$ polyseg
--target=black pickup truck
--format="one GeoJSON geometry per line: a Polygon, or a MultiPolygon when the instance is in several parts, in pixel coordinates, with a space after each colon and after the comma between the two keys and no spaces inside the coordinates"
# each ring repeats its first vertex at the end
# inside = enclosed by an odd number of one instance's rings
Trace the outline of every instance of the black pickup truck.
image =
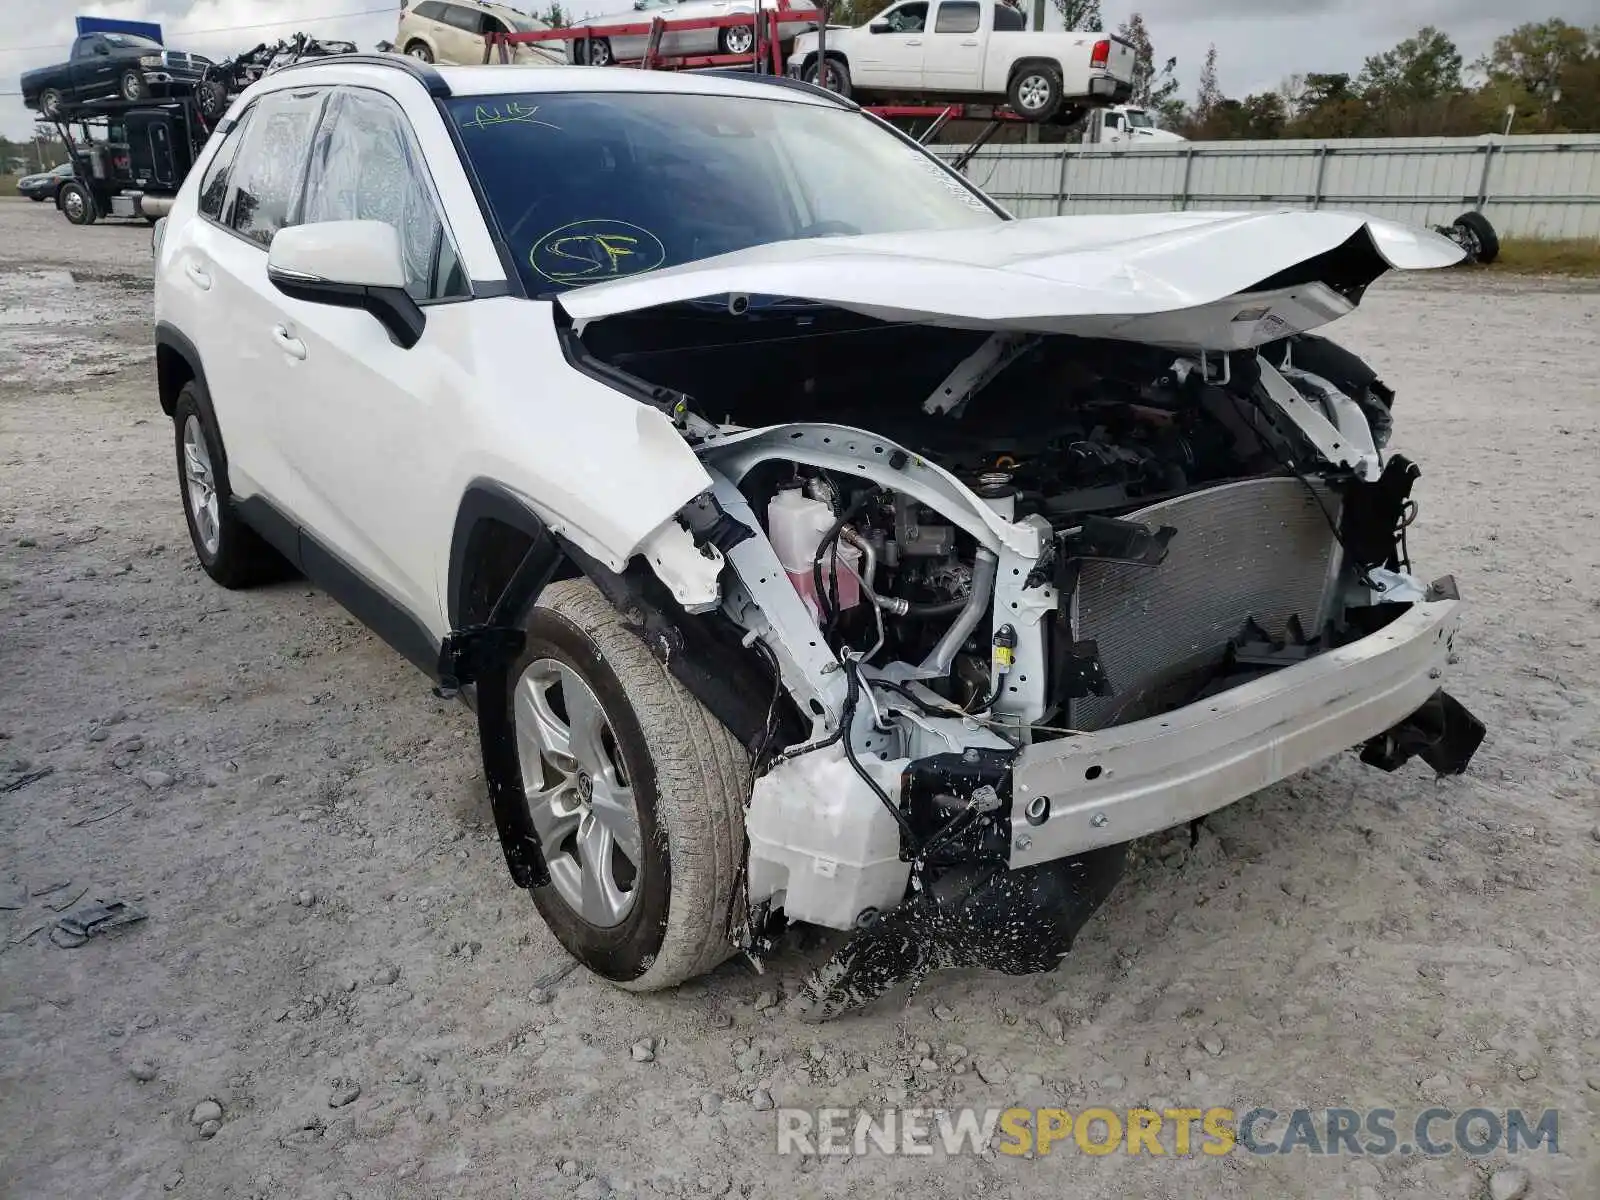
{"type": "Polygon", "coordinates": [[[84,34],[74,41],[68,62],[27,72],[21,76],[20,87],[24,104],[52,120],[65,117],[72,106],[89,100],[116,99],[134,102],[146,100],[158,93],[176,94],[197,88],[212,63],[199,55],[169,50],[156,41],[130,33],[96,32],[84,34]]]}

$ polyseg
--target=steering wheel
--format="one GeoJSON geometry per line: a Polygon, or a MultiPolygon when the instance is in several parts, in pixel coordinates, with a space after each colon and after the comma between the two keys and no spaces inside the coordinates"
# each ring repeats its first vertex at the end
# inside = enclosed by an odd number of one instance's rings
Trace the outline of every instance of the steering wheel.
{"type": "Polygon", "coordinates": [[[859,228],[843,221],[830,219],[813,222],[799,229],[794,236],[799,239],[818,237],[858,235],[862,232],[859,228]]]}

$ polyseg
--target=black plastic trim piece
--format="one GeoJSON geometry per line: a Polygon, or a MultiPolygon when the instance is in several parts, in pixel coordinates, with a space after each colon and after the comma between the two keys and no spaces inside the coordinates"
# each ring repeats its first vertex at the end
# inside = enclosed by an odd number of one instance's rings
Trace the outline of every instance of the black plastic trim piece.
{"type": "MultiPolygon", "coordinates": [[[[478,477],[469,484],[460,501],[453,530],[447,578],[448,617],[453,630],[463,624],[463,604],[467,574],[467,557],[472,545],[472,532],[483,521],[494,521],[522,532],[535,542],[548,535],[544,522],[498,483],[478,477]]],[[[522,613],[513,613],[515,619],[522,613]]]]}
{"type": "Polygon", "coordinates": [[[257,496],[234,501],[236,514],[359,621],[433,680],[439,659],[439,642],[413,615],[263,497],[257,496]]]}
{"type": "Polygon", "coordinates": [[[419,305],[403,288],[339,283],[301,278],[278,271],[269,266],[268,277],[278,290],[291,297],[308,302],[367,311],[380,322],[397,345],[408,350],[415,346],[425,330],[426,317],[419,305]]]}
{"type": "Polygon", "coordinates": [[[324,65],[354,63],[364,65],[386,66],[406,72],[423,84],[430,96],[434,98],[448,98],[452,94],[448,84],[435,68],[409,56],[365,53],[325,56],[302,60],[279,69],[275,74],[280,75],[286,72],[324,65]]]}

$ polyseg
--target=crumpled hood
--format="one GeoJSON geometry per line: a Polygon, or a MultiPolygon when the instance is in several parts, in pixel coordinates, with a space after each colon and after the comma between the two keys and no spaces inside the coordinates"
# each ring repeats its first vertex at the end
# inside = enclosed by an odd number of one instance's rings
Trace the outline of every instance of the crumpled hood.
{"type": "Polygon", "coordinates": [[[1242,348],[1331,321],[1352,309],[1363,288],[1390,269],[1429,269],[1454,265],[1464,257],[1459,245],[1430,231],[1354,214],[1320,211],[1281,211],[1052,217],[1001,222],[989,228],[824,238],[778,242],[568,292],[558,302],[579,323],[676,302],[736,293],[807,299],[890,321],[913,321],[947,327],[1077,334],[1210,349],[1242,348]]]}

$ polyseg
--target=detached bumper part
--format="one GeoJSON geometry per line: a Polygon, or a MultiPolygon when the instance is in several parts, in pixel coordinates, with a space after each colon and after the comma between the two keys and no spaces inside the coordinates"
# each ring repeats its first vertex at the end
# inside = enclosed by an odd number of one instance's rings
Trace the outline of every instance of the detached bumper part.
{"type": "Polygon", "coordinates": [[[1350,748],[1366,746],[1365,760],[1391,769],[1416,754],[1445,774],[1463,771],[1483,736],[1483,725],[1438,689],[1459,620],[1460,601],[1447,599],[1416,604],[1385,627],[1359,640],[1174,712],[1025,749],[1015,762],[1011,865],[1015,869],[1140,837],[1192,821],[1350,748]],[[1025,812],[1043,796],[1047,820],[1031,825],[1025,812]]]}

